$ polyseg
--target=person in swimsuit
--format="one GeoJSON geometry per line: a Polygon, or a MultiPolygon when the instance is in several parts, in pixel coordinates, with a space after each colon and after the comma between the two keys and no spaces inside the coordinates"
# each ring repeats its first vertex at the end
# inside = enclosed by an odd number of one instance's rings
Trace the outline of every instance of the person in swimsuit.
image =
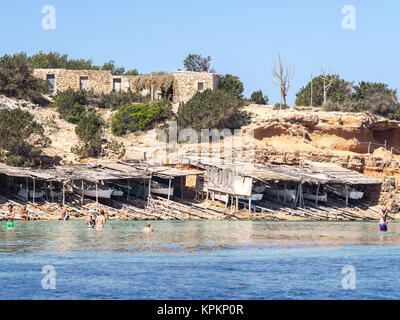
{"type": "Polygon", "coordinates": [[[100,214],[96,219],[96,229],[99,230],[103,230],[104,228],[104,224],[106,223],[106,219],[104,214],[104,210],[102,210],[104,209],[100,210],[100,214]]]}
{"type": "Polygon", "coordinates": [[[21,207],[20,215],[22,219],[26,220],[24,221],[29,221],[30,217],[29,219],[28,209],[27,211],[27,207],[25,204],[24,207],[21,207]]]}
{"type": "Polygon", "coordinates": [[[13,211],[13,207],[10,203],[8,206],[8,211],[5,216],[6,220],[7,220],[6,227],[7,228],[13,228],[14,224],[14,219],[15,215],[13,211]]]}
{"type": "Polygon", "coordinates": [[[91,229],[95,227],[96,221],[94,216],[92,213],[88,215],[86,219],[87,227],[91,229]]]}
{"type": "Polygon", "coordinates": [[[67,221],[68,221],[70,217],[69,214],[69,213],[66,207],[63,207],[62,218],[62,220],[67,221]]]}
{"type": "Polygon", "coordinates": [[[386,232],[388,230],[387,225],[387,220],[388,210],[386,206],[386,202],[381,206],[380,223],[380,229],[382,232],[386,232]]]}
{"type": "Polygon", "coordinates": [[[151,223],[149,222],[147,222],[146,227],[145,226],[142,230],[142,232],[146,232],[147,233],[152,232],[154,231],[152,227],[151,229],[151,223]]]}

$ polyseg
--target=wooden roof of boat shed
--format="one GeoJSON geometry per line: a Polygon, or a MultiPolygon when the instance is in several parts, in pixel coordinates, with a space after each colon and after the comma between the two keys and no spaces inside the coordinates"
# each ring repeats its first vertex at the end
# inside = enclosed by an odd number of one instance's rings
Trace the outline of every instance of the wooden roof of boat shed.
{"type": "Polygon", "coordinates": [[[294,166],[288,165],[280,165],[244,163],[239,162],[224,164],[222,159],[212,158],[185,157],[183,162],[192,164],[203,167],[215,167],[223,169],[236,171],[238,175],[247,176],[262,181],[267,181],[308,182],[314,184],[347,184],[351,185],[366,184],[380,184],[381,181],[348,169],[331,164],[310,162],[303,165],[298,165],[294,166]]]}

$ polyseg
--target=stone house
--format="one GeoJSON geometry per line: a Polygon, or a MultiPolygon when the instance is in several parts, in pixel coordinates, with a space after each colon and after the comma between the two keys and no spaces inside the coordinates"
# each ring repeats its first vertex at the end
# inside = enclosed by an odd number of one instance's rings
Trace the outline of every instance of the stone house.
{"type": "Polygon", "coordinates": [[[109,93],[113,91],[126,91],[130,90],[137,91],[144,95],[150,94],[152,99],[159,99],[163,97],[168,97],[174,102],[178,103],[183,102],[187,102],[196,92],[210,89],[214,90],[220,88],[221,84],[221,78],[218,74],[202,72],[176,71],[169,73],[153,73],[135,76],[119,75],[114,75],[110,70],[77,70],[55,69],[35,69],[33,74],[37,77],[49,81],[52,85],[52,92],[63,91],[69,88],[76,90],[81,89],[92,90],[96,93],[109,93]]]}

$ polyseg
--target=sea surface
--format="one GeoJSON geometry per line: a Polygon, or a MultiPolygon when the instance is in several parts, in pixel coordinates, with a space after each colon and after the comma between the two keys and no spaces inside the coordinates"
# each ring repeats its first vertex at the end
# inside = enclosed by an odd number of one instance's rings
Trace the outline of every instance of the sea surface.
{"type": "Polygon", "coordinates": [[[259,222],[253,221],[153,222],[154,234],[144,234],[140,231],[144,226],[144,222],[107,222],[104,231],[87,230],[83,221],[17,222],[12,230],[6,230],[4,222],[0,222],[0,299],[334,299],[400,299],[400,223],[389,223],[389,233],[379,232],[378,223],[354,222],[259,222]]]}

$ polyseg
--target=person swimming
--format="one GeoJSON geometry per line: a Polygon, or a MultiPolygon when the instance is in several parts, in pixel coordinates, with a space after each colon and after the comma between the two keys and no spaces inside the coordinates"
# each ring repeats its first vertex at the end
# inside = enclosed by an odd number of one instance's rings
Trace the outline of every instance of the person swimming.
{"type": "Polygon", "coordinates": [[[96,230],[103,230],[104,228],[104,224],[106,223],[106,219],[104,214],[104,210],[102,210],[104,209],[100,210],[100,214],[96,219],[96,230]]]}
{"type": "Polygon", "coordinates": [[[10,203],[8,206],[8,211],[5,216],[6,221],[7,219],[6,228],[9,229],[13,228],[14,224],[14,219],[15,215],[13,211],[13,207],[10,203]]]}
{"type": "Polygon", "coordinates": [[[388,210],[386,206],[386,202],[383,202],[385,203],[381,206],[380,221],[380,231],[384,232],[388,231],[387,224],[387,222],[388,210]]]}
{"type": "Polygon", "coordinates": [[[147,222],[146,227],[145,226],[142,230],[142,232],[146,232],[147,233],[152,232],[154,231],[152,227],[151,229],[151,223],[149,222],[147,222]]]}
{"type": "Polygon", "coordinates": [[[87,228],[92,229],[95,227],[96,221],[96,220],[93,214],[92,213],[88,215],[86,219],[87,228]]]}

